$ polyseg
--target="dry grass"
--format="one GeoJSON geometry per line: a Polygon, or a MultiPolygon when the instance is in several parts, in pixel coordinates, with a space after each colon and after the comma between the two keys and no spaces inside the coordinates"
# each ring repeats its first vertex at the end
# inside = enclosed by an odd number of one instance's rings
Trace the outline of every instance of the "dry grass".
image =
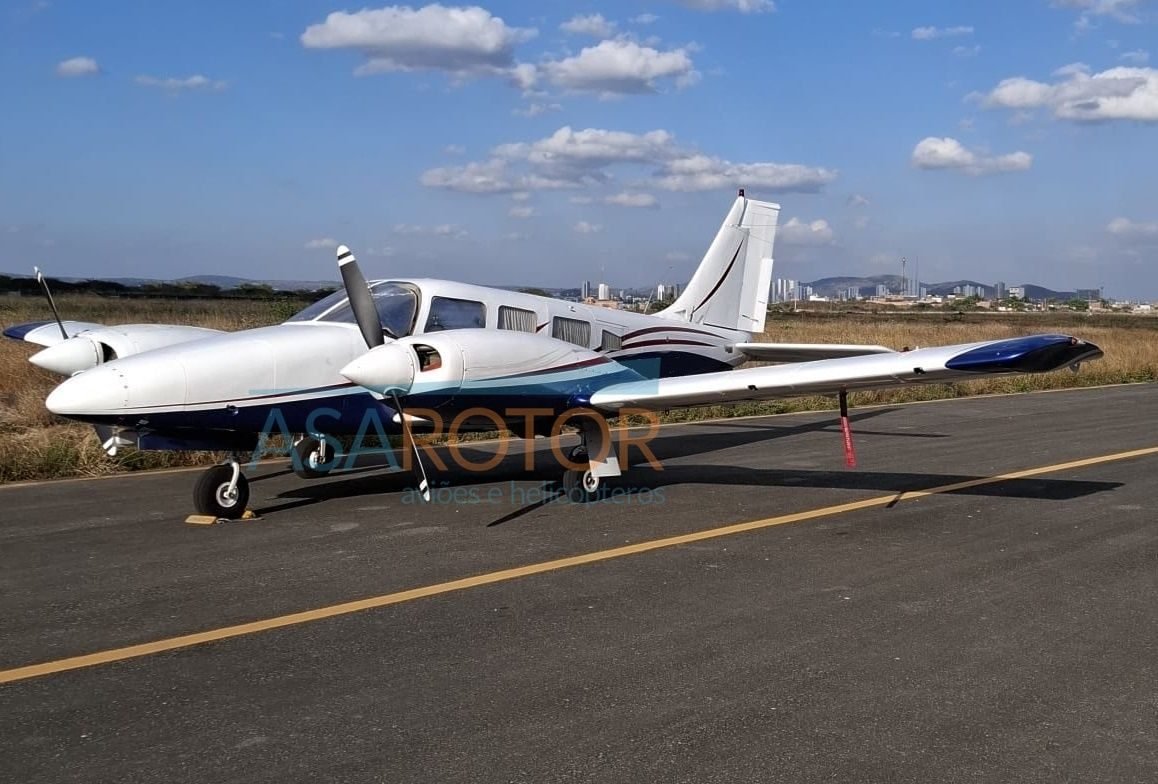
{"type": "MultiPolygon", "coordinates": [[[[128,450],[112,461],[104,453],[90,427],[55,417],[44,408],[44,398],[61,379],[26,362],[38,348],[34,345],[0,339],[0,483],[34,479],[97,475],[128,470],[198,464],[217,459],[204,453],[144,453],[128,450]]],[[[175,323],[227,330],[243,329],[281,322],[304,303],[216,300],[113,299],[87,295],[59,296],[57,304],[66,319],[111,324],[142,323],[175,323]]],[[[38,298],[0,297],[0,326],[46,319],[46,305],[38,298]]]]}
{"type": "MultiPolygon", "coordinates": [[[[1107,384],[1158,380],[1158,319],[1134,317],[1080,320],[1067,315],[988,317],[954,321],[938,314],[920,318],[858,315],[818,317],[801,314],[773,317],[761,341],[778,342],[880,344],[896,348],[951,344],[1053,331],[1072,333],[1098,344],[1106,353],[1105,359],[1084,365],[1078,374],[1063,372],[1030,376],[998,377],[951,385],[929,385],[853,395],[854,405],[897,402],[1107,384]]],[[[106,457],[89,427],[57,419],[44,409],[43,400],[59,379],[27,363],[36,346],[0,339],[0,482],[56,477],[92,475],[147,468],[203,463],[216,458],[201,453],[140,453],[129,450],[113,461],[106,457]]],[[[71,319],[110,323],[178,323],[232,330],[281,322],[301,304],[239,301],[118,300],[89,296],[60,297],[60,310],[71,319]]],[[[667,421],[833,408],[832,398],[803,398],[767,403],[673,411],[664,416],[667,421]]],[[[0,298],[0,326],[43,319],[45,309],[38,298],[0,298]]]]}

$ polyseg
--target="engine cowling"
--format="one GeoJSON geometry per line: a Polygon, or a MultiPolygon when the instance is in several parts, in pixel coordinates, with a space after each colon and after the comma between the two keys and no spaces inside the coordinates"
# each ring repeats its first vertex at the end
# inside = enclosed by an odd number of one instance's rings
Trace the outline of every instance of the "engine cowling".
{"type": "Polygon", "coordinates": [[[353,361],[341,371],[343,376],[377,394],[402,396],[419,404],[440,405],[452,397],[458,404],[469,405],[475,400],[481,405],[501,399],[517,403],[521,397],[565,402],[588,387],[597,386],[610,375],[620,376],[632,372],[595,351],[546,336],[505,330],[465,329],[405,337],[375,348],[353,361]]]}
{"type": "Polygon", "coordinates": [[[156,349],[200,339],[221,333],[217,330],[189,326],[146,324],[131,324],[85,330],[46,348],[30,357],[29,361],[33,364],[55,373],[68,376],[90,369],[109,361],[156,349]]]}

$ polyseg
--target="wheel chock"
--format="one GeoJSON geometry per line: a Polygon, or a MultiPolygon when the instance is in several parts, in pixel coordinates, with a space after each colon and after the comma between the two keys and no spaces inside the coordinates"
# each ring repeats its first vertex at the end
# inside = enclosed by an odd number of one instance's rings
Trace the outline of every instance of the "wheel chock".
{"type": "Polygon", "coordinates": [[[196,514],[188,516],[185,520],[186,524],[201,525],[212,525],[240,521],[253,521],[262,519],[261,517],[248,508],[239,519],[235,520],[227,518],[215,517],[211,515],[200,515],[196,514]]]}

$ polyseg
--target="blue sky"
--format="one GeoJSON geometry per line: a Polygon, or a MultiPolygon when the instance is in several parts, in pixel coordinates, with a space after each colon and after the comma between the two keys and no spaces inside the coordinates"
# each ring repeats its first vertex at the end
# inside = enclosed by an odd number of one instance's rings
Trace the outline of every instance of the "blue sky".
{"type": "Polygon", "coordinates": [[[335,279],[332,245],[350,243],[372,276],[426,275],[500,284],[577,285],[584,277],[630,287],[687,279],[739,187],[783,205],[775,275],[806,280],[828,275],[899,272],[899,257],[919,258],[922,279],[1033,282],[1057,288],[1104,286],[1114,296],[1158,299],[1158,8],[1149,0],[1054,0],[854,3],[818,0],[640,0],[546,3],[493,0],[482,5],[345,6],[312,0],[176,3],[12,0],[0,6],[0,85],[7,109],[0,127],[0,270],[23,271],[38,263],[56,275],[175,277],[213,272],[255,278],[335,279]]]}

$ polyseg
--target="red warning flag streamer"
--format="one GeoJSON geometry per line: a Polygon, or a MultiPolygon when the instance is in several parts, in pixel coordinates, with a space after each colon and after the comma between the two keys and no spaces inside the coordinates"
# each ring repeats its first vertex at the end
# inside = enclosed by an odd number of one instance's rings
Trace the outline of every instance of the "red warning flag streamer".
{"type": "Polygon", "coordinates": [[[845,454],[845,463],[848,468],[856,468],[856,459],[848,411],[847,392],[842,391],[839,393],[840,411],[840,418],[845,454]]]}

